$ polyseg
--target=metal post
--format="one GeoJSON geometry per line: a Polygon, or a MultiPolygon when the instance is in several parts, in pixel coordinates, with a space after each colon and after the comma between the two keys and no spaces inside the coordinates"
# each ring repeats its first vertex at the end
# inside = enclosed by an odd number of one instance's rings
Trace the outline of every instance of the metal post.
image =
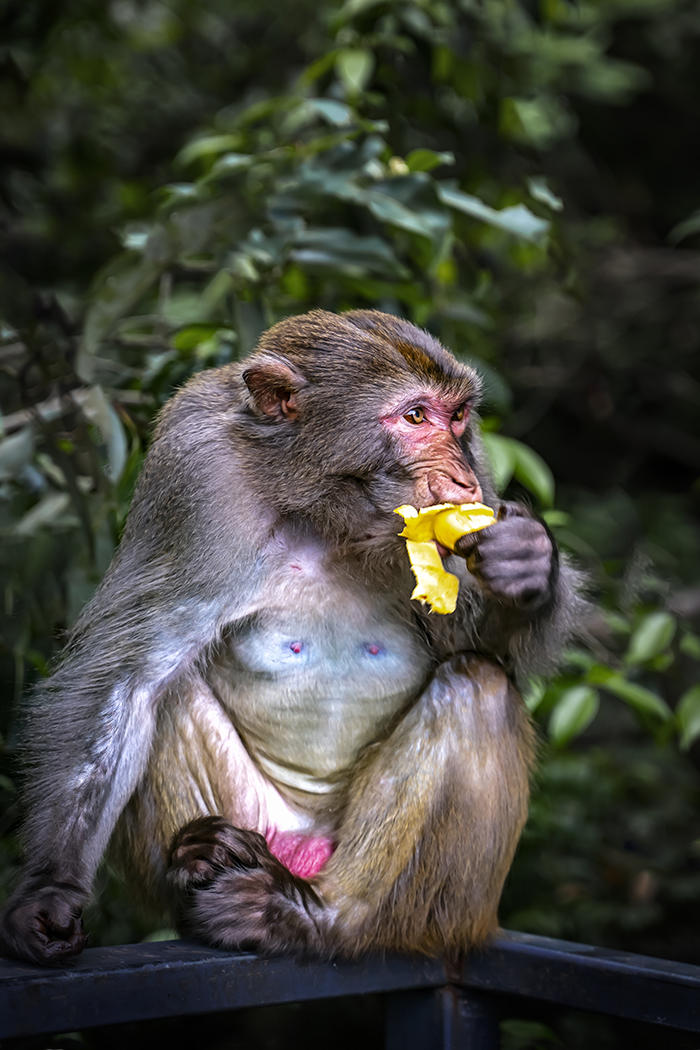
{"type": "Polygon", "coordinates": [[[497,1007],[488,995],[466,992],[452,984],[438,989],[395,993],[386,996],[385,1029],[385,1050],[499,1050],[500,1040],[497,1007]]]}

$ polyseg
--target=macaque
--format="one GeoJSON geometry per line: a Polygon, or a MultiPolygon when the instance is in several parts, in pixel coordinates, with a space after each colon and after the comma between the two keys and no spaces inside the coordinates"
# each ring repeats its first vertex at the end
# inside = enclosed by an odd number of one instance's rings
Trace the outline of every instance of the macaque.
{"type": "Polygon", "coordinates": [[[576,575],[557,554],[550,532],[524,506],[497,501],[482,458],[474,413],[479,399],[479,378],[423,330],[375,310],[334,315],[320,310],[282,321],[264,334],[250,358],[194,376],[164,408],[139,481],[122,541],[100,588],[77,622],[58,667],[34,692],[27,720],[25,870],[2,918],[3,951],[39,963],[61,962],[84,947],[81,913],[108,842],[135,879],[139,892],[170,909],[182,933],[221,948],[352,957],[372,949],[455,954],[481,943],[496,929],[499,897],[526,817],[534,733],[518,688],[529,674],[550,668],[580,611],[576,575]],[[441,617],[409,598],[413,585],[396,506],[474,502],[497,507],[497,523],[459,541],[445,563],[461,580],[456,612],[441,617]]]}

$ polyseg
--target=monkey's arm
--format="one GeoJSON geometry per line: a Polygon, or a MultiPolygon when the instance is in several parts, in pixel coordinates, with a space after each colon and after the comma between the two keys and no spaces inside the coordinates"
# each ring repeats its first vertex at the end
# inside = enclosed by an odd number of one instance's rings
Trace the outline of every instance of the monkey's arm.
{"type": "Polygon", "coordinates": [[[579,629],[587,606],[581,594],[582,576],[560,556],[550,531],[520,503],[501,503],[498,509],[498,519],[495,526],[459,539],[455,552],[464,557],[471,579],[478,587],[481,609],[476,621],[475,649],[498,659],[518,680],[553,669],[567,640],[579,629]]]}
{"type": "Polygon", "coordinates": [[[82,614],[59,666],[33,695],[25,721],[23,748],[27,772],[23,796],[26,819],[24,831],[25,867],[21,882],[7,905],[0,927],[0,945],[6,952],[42,962],[56,961],[81,949],[84,940],[78,916],[115,823],[147,766],[160,695],[192,666],[224,624],[242,614],[242,594],[254,594],[250,579],[256,555],[240,537],[257,533],[234,507],[236,470],[221,421],[208,398],[208,415],[198,418],[191,391],[180,396],[159,429],[139,484],[121,547],[93,601],[82,614]]]}
{"type": "Polygon", "coordinates": [[[26,818],[24,830],[25,868],[22,881],[8,904],[0,937],[7,952],[47,963],[79,950],[83,944],[78,912],[88,896],[94,873],[116,822],[146,766],[155,725],[158,699],[165,685],[187,669],[206,639],[208,625],[201,613],[192,607],[190,625],[177,607],[137,587],[118,609],[114,592],[118,581],[113,578],[110,599],[101,592],[88,609],[81,629],[55,673],[35,691],[25,723],[26,776],[23,795],[26,818]],[[139,616],[139,606],[153,601],[153,620],[139,616]]]}

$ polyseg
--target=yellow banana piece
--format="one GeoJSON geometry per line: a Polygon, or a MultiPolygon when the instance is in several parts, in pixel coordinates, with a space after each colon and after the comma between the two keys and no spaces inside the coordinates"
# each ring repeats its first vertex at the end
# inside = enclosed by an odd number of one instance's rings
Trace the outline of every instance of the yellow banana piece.
{"type": "Polygon", "coordinates": [[[452,551],[459,537],[489,526],[496,521],[493,509],[478,503],[470,503],[460,505],[444,504],[418,509],[406,504],[394,509],[404,520],[404,529],[398,534],[406,540],[407,550],[412,570],[416,579],[416,586],[410,598],[426,602],[432,611],[442,614],[452,613],[456,607],[459,582],[458,578],[444,569],[437,547],[438,543],[452,551]]]}

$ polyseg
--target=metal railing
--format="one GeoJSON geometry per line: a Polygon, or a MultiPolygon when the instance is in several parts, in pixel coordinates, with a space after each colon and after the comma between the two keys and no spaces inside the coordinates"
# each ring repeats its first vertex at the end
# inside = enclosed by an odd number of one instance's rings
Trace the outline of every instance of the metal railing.
{"type": "Polygon", "coordinates": [[[528,1009],[534,1003],[600,1013],[626,1020],[700,1033],[700,967],[518,933],[504,933],[485,950],[468,956],[459,968],[449,968],[440,960],[400,956],[372,957],[356,962],[312,962],[222,952],[179,941],[89,949],[69,967],[52,970],[0,959],[0,1038],[72,1031],[126,1022],[235,1010],[240,1008],[368,994],[386,995],[386,1050],[493,1050],[499,1046],[499,1020],[507,1003],[510,1016],[518,1016],[518,1006],[528,1009]]]}

